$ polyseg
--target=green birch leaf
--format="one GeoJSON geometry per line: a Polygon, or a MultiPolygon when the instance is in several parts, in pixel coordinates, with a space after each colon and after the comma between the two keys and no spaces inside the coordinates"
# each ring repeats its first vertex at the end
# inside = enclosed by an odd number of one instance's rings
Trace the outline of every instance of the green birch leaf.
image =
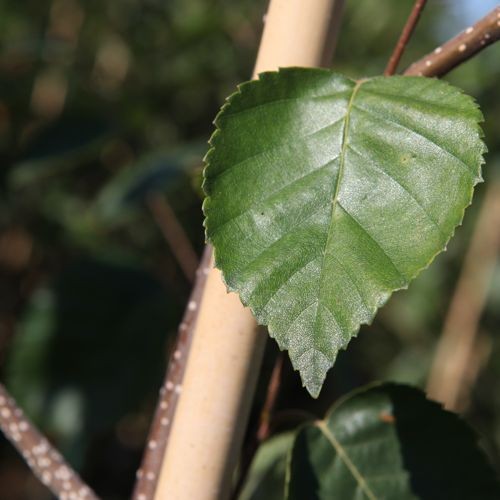
{"type": "Polygon", "coordinates": [[[285,492],[285,480],[287,459],[293,444],[295,435],[294,432],[287,432],[272,437],[260,445],[250,467],[246,481],[238,500],[283,500],[285,492]]]}
{"type": "Polygon", "coordinates": [[[378,308],[385,303],[393,291],[404,288],[446,245],[471,201],[473,187],[479,180],[484,147],[478,122],[483,118],[473,100],[445,82],[421,77],[377,77],[357,82],[328,70],[292,68],[261,74],[259,80],[242,84],[218,115],[204,174],[206,233],[215,248],[215,259],[230,290],[239,292],[242,302],[251,308],[259,323],[265,324],[282,349],[287,349],[294,367],[300,371],[303,383],[314,397],[318,395],[327,372],[339,352],[359,330],[360,325],[371,322],[378,308]]]}
{"type": "Polygon", "coordinates": [[[298,433],[292,450],[288,473],[287,500],[418,500],[495,500],[500,498],[500,489],[493,471],[477,444],[475,434],[457,415],[444,410],[436,403],[427,400],[422,392],[409,386],[385,384],[354,392],[334,407],[324,420],[303,427],[298,433]]]}

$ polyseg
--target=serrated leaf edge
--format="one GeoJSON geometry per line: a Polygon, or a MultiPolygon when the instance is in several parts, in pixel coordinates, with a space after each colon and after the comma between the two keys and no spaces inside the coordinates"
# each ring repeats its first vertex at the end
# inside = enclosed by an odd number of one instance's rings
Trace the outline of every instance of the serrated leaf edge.
{"type": "MultiPolygon", "coordinates": [[[[337,351],[345,350],[352,339],[357,337],[362,326],[372,324],[378,310],[383,307],[395,292],[407,289],[410,283],[422,272],[428,268],[439,254],[447,250],[447,245],[453,237],[458,227],[462,226],[465,210],[471,205],[475,186],[483,181],[481,174],[482,166],[485,162],[484,155],[487,151],[486,145],[481,141],[482,146],[481,157],[468,198],[468,203],[464,208],[449,238],[444,242],[443,246],[432,255],[425,265],[407,278],[408,283],[391,291],[383,293],[380,300],[369,311],[372,317],[369,321],[361,322],[356,330],[350,333],[350,337],[337,351]]],[[[207,179],[206,172],[210,165],[210,157],[216,148],[216,140],[222,131],[218,124],[220,116],[231,106],[232,100],[240,95],[249,88],[260,84],[262,79],[271,74],[286,74],[288,70],[299,69],[297,68],[279,68],[278,71],[273,71],[260,73],[257,79],[248,81],[237,85],[237,90],[226,98],[226,101],[216,116],[213,122],[215,129],[208,142],[210,147],[203,159],[204,164],[202,188],[206,195],[202,205],[202,209],[205,216],[203,223],[206,241],[209,242],[207,231],[208,218],[205,211],[206,206],[211,198],[207,193],[206,186],[207,179]]],[[[248,302],[241,297],[236,288],[228,284],[223,269],[219,268],[218,250],[213,245],[213,254],[215,266],[221,271],[222,280],[228,292],[237,293],[243,305],[249,308],[256,319],[263,326],[267,326],[270,337],[276,340],[280,351],[287,350],[276,337],[270,325],[271,321],[265,322],[258,316],[260,316],[248,302]]],[[[484,122],[484,118],[476,101],[461,89],[440,79],[441,84],[445,85],[469,99],[479,113],[475,126],[479,140],[485,136],[479,124],[484,122]]],[[[326,372],[318,389],[314,390],[305,383],[296,362],[289,357],[295,371],[299,371],[302,385],[314,399],[318,397],[326,376],[326,372]]],[[[358,80],[352,80],[356,83],[351,100],[355,93],[355,89],[359,89],[362,83],[377,79],[394,78],[420,79],[427,77],[419,76],[408,76],[396,75],[391,77],[380,76],[358,80]]],[[[299,68],[304,70],[323,71],[346,78],[344,75],[324,69],[314,68],[299,68]]],[[[332,362],[329,369],[335,364],[336,357],[332,362]]]]}

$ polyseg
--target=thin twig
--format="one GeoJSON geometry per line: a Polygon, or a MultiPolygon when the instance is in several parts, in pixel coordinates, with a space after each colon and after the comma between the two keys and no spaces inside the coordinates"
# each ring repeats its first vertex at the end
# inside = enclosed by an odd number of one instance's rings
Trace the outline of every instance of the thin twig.
{"type": "Polygon", "coordinates": [[[265,402],[261,414],[259,427],[257,433],[257,438],[260,443],[262,442],[270,436],[271,420],[279,393],[281,384],[284,360],[284,353],[280,352],[276,360],[270,379],[265,402]]]}
{"type": "Polygon", "coordinates": [[[182,379],[185,369],[203,289],[210,267],[212,256],[212,247],[206,246],[202,259],[196,273],[195,283],[181,323],[179,327],[178,336],[169,361],[166,377],[163,385],[160,391],[160,395],[148,438],[146,447],[141,466],[137,473],[137,480],[132,498],[134,500],[153,500],[157,484],[158,476],[167,445],[175,410],[181,390],[182,379]]]}
{"type": "Polygon", "coordinates": [[[498,6],[474,25],[466,29],[458,35],[436,49],[431,53],[414,63],[403,73],[406,75],[436,77],[442,76],[457,66],[469,59],[488,46],[500,39],[500,6],[498,6]]]}
{"type": "Polygon", "coordinates": [[[169,247],[189,282],[193,283],[198,263],[198,258],[182,226],[179,222],[172,208],[165,198],[160,194],[151,194],[146,201],[149,208],[169,247]]]}
{"type": "Polygon", "coordinates": [[[421,13],[426,4],[427,0],[416,0],[412,10],[403,29],[393,52],[389,60],[386,68],[384,72],[384,76],[389,76],[395,73],[403,53],[410,38],[419,20],[421,13]]]}
{"type": "Polygon", "coordinates": [[[458,411],[462,409],[472,383],[480,370],[476,367],[471,370],[471,363],[475,362],[481,364],[481,359],[475,354],[478,349],[484,351],[478,344],[478,325],[486,300],[500,246],[500,185],[497,181],[488,186],[487,190],[456,288],[450,304],[431,370],[427,390],[430,397],[443,403],[447,409],[458,411]]]}
{"type": "Polygon", "coordinates": [[[0,384],[0,429],[13,445],[21,454],[27,464],[39,480],[61,500],[99,500],[96,495],[82,480],[61,455],[25,416],[2,384],[0,384]]]}
{"type": "Polygon", "coordinates": [[[326,42],[324,50],[323,66],[327,67],[331,65],[333,55],[335,52],[340,33],[340,29],[346,0],[336,0],[332,9],[329,27],[329,32],[326,38],[326,42]]]}

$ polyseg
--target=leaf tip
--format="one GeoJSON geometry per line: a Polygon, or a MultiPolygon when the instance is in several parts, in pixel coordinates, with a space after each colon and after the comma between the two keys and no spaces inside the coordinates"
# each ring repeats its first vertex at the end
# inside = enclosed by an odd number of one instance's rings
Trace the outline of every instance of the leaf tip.
{"type": "Polygon", "coordinates": [[[317,399],[319,396],[320,392],[322,388],[322,383],[318,384],[314,383],[306,383],[302,385],[306,388],[306,389],[309,394],[313,399],[317,399]]]}
{"type": "Polygon", "coordinates": [[[294,367],[299,371],[303,385],[309,393],[314,399],[318,398],[327,374],[327,373],[333,365],[336,357],[337,352],[332,359],[319,350],[314,348],[312,348],[307,351],[294,363],[294,367]]]}

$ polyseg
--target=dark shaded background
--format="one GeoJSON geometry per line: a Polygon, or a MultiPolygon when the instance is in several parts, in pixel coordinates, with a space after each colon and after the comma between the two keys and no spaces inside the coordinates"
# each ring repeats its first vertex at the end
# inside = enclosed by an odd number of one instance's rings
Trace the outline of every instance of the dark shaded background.
{"type": "MultiPolygon", "coordinates": [[[[25,0],[17,2],[2,0],[0,10],[0,376],[29,415],[57,445],[95,490],[106,499],[125,499],[130,494],[172,339],[191,288],[145,201],[153,193],[169,203],[199,256],[203,243],[200,178],[205,144],[212,129],[211,121],[227,95],[251,74],[267,0],[25,0]]],[[[320,414],[341,394],[375,378],[406,381],[423,387],[485,189],[483,184],[449,248],[405,291],[398,293],[340,357],[318,402],[309,399],[288,364],[279,401],[276,431],[300,422],[296,408],[320,414]]],[[[413,1],[409,0],[348,0],[334,68],[354,77],[381,74],[413,1]]],[[[500,376],[500,270],[497,265],[480,327],[487,348],[480,374],[470,397],[466,416],[483,437],[483,446],[500,469],[500,395],[496,384],[500,376]]],[[[498,174],[500,139],[500,48],[497,44],[446,77],[476,98],[484,111],[488,154],[484,174],[487,184],[498,174]]],[[[480,17],[498,3],[490,0],[430,0],[404,58],[401,69],[480,17]]],[[[7,442],[0,436],[0,500],[51,498],[7,442]]],[[[255,422],[277,349],[270,343],[253,416],[255,422]]]]}

